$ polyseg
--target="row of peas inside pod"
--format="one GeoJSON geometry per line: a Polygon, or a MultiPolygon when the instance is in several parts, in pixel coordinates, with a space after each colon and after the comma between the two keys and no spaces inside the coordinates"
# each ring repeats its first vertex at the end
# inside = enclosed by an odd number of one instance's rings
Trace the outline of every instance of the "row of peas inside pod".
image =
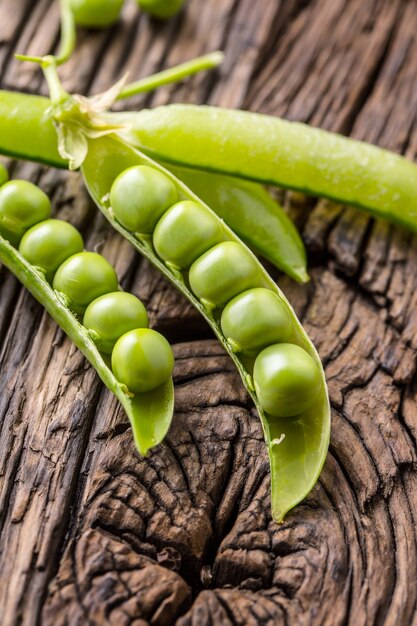
{"type": "Polygon", "coordinates": [[[40,188],[25,180],[7,180],[5,169],[0,170],[0,235],[19,251],[22,257],[28,261],[53,288],[60,299],[82,322],[102,354],[111,356],[111,366],[116,379],[127,388],[128,393],[146,392],[155,389],[167,381],[172,374],[174,359],[170,345],[160,333],[148,328],[148,318],[146,310],[141,301],[133,295],[120,290],[116,271],[103,256],[97,253],[85,251],[82,236],[74,226],[62,220],[51,218],[51,204],[49,198],[40,188]]]}
{"type": "Polygon", "coordinates": [[[290,341],[293,331],[293,323],[290,311],[279,295],[269,288],[256,259],[243,244],[232,240],[222,222],[204,204],[189,200],[181,200],[177,187],[169,177],[155,168],[145,165],[136,165],[125,170],[115,179],[110,192],[110,210],[114,218],[124,227],[152,245],[156,254],[173,271],[182,277],[187,286],[218,323],[224,336],[232,350],[240,353],[251,376],[256,394],[264,411],[275,417],[289,417],[301,414],[316,401],[322,386],[321,372],[312,357],[301,347],[290,341]]]}

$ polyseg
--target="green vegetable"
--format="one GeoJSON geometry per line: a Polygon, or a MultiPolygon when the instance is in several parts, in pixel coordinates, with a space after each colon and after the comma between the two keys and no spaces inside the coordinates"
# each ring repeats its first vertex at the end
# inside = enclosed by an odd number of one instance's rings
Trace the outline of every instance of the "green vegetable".
{"type": "Polygon", "coordinates": [[[73,13],[75,21],[78,25],[94,28],[104,28],[116,22],[119,18],[120,13],[125,0],[69,0],[69,5],[73,13]]]}
{"type": "MultiPolygon", "coordinates": [[[[302,500],[315,484],[326,456],[329,438],[330,412],[324,376],[319,357],[284,296],[253,255],[227,226],[219,222],[228,241],[217,245],[194,262],[192,269],[197,264],[198,272],[190,270],[190,282],[188,282],[188,273],[179,271],[166,263],[158,257],[151,242],[151,234],[141,235],[124,227],[115,217],[110,202],[112,186],[121,173],[131,167],[144,166],[152,168],[169,179],[175,187],[179,201],[191,201],[210,209],[179,180],[162,167],[119,139],[111,135],[89,140],[87,155],[82,170],[89,192],[98,206],[116,230],[120,232],[166,276],[191,302],[203,315],[233,360],[247,389],[255,403],[263,425],[270,458],[272,481],[272,509],[274,520],[281,521],[289,510],[302,500]],[[223,276],[216,272],[216,264],[229,275],[237,275],[239,279],[239,288],[243,290],[255,286],[262,286],[277,295],[283,303],[291,319],[291,332],[286,341],[297,345],[308,353],[316,365],[319,376],[316,398],[306,411],[291,420],[271,416],[265,411],[253,385],[253,357],[247,358],[242,354],[235,354],[221,330],[220,321],[221,312],[206,305],[204,296],[208,296],[221,306],[236,293],[229,283],[224,289],[216,284],[217,279],[223,280],[223,276]],[[203,301],[199,300],[191,289],[194,279],[201,286],[203,301]],[[200,263],[206,255],[210,256],[219,247],[222,254],[215,254],[212,263],[200,263]],[[210,283],[205,282],[205,275],[210,283]],[[230,265],[231,258],[234,264],[230,265]]],[[[282,323],[281,315],[278,324],[282,323]]]]}
{"type": "Polygon", "coordinates": [[[26,260],[10,243],[0,236],[0,262],[9,269],[44,307],[55,321],[61,327],[94,367],[104,383],[121,402],[131,422],[135,444],[140,453],[145,455],[149,449],[162,441],[168,430],[172,419],[174,403],[173,379],[167,379],[163,386],[151,391],[143,393],[128,394],[125,385],[118,381],[102,357],[87,331],[78,321],[76,317],[62,301],[46,280],[44,275],[26,260]]]}
{"type": "Polygon", "coordinates": [[[0,189],[0,234],[14,245],[18,245],[25,231],[33,225],[42,220],[49,218],[51,211],[51,206],[48,196],[40,189],[30,182],[22,180],[14,180],[4,183],[0,189]]]}
{"type": "Polygon", "coordinates": [[[20,243],[19,250],[21,254],[31,265],[35,266],[46,275],[49,282],[58,268],[66,259],[75,254],[82,251],[84,246],[82,237],[76,228],[62,220],[50,219],[41,222],[31,227],[23,236],[20,243]]]}
{"type": "Polygon", "coordinates": [[[302,348],[296,345],[287,343],[282,343],[269,346],[262,351],[255,360],[253,377],[256,392],[263,407],[272,415],[278,417],[292,417],[300,414],[309,409],[316,400],[321,388],[321,375],[316,363],[310,355],[302,348]]]}
{"type": "Polygon", "coordinates": [[[205,206],[192,201],[183,201],[175,204],[165,212],[157,224],[153,236],[153,244],[159,257],[176,269],[189,268],[199,256],[224,238],[223,228],[219,221],[205,206]]]}
{"type": "Polygon", "coordinates": [[[170,345],[161,334],[151,329],[142,328],[129,331],[120,337],[114,347],[111,358],[113,372],[119,381],[126,385],[130,392],[143,392],[152,390],[164,384],[171,376],[174,364],[174,359],[170,345]]]}
{"type": "Polygon", "coordinates": [[[160,217],[178,198],[175,187],[169,179],[158,171],[147,166],[136,166],[123,171],[114,183],[110,193],[110,199],[113,212],[115,216],[121,224],[130,230],[140,233],[151,233],[160,217]]]}
{"type": "Polygon", "coordinates": [[[194,262],[190,269],[189,278],[191,290],[209,310],[225,304],[238,294],[250,288],[260,286],[264,283],[259,263],[244,245],[236,241],[227,241],[214,246],[194,262]]]}
{"type": "Polygon", "coordinates": [[[8,173],[5,167],[1,164],[0,165],[0,186],[4,184],[8,179],[8,173]]]}
{"type": "Polygon", "coordinates": [[[70,309],[79,314],[83,314],[88,306],[92,301],[100,296],[118,290],[118,280],[116,272],[107,260],[102,256],[96,253],[90,252],[81,252],[70,257],[58,268],[53,281],[53,289],[63,296],[70,309]]]}
{"type": "Polygon", "coordinates": [[[221,315],[221,325],[222,331],[233,351],[253,352],[262,348],[267,345],[286,341],[292,332],[292,323],[291,316],[286,305],[277,294],[266,288],[255,288],[241,293],[228,302],[221,315]]]}
{"type": "Polygon", "coordinates": [[[184,4],[184,0],[137,0],[139,7],[144,11],[157,18],[162,19],[168,19],[172,17],[179,12],[184,4]]]}
{"type": "Polygon", "coordinates": [[[305,192],[312,195],[325,197],[361,208],[372,214],[402,225],[417,233],[417,165],[398,155],[369,144],[351,139],[303,124],[254,113],[206,106],[182,105],[170,105],[154,109],[110,115],[112,122],[125,125],[126,130],[120,131],[125,139],[154,158],[184,167],[188,167],[231,175],[267,184],[272,184],[305,192]]]}
{"type": "Polygon", "coordinates": [[[115,344],[120,337],[129,331],[139,328],[146,328],[148,325],[148,318],[146,310],[141,301],[133,295],[125,292],[116,291],[104,295],[92,301],[88,306],[84,315],[83,324],[88,330],[95,343],[100,351],[110,355],[115,344]]]}
{"type": "Polygon", "coordinates": [[[306,268],[306,251],[301,238],[295,226],[279,204],[274,200],[261,185],[226,176],[178,167],[162,163],[216,212],[226,223],[252,250],[265,258],[299,282],[305,282],[309,280],[306,268]]]}

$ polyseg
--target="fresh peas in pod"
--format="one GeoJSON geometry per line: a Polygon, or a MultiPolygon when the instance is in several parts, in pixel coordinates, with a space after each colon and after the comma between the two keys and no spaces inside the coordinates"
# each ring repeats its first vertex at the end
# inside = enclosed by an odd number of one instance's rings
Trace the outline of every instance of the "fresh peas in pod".
{"type": "Polygon", "coordinates": [[[222,331],[234,352],[252,352],[274,343],[287,341],[293,327],[291,317],[287,306],[278,295],[268,288],[255,288],[243,292],[233,298],[225,307],[221,316],[221,325],[222,331]]]}
{"type": "Polygon", "coordinates": [[[262,406],[270,414],[277,417],[291,417],[301,414],[314,404],[322,387],[321,373],[315,361],[304,349],[294,344],[283,343],[270,346],[261,351],[255,360],[253,378],[256,392],[262,406]]]}
{"type": "Polygon", "coordinates": [[[98,253],[88,252],[81,252],[70,257],[58,268],[53,281],[53,286],[54,290],[64,295],[70,309],[79,314],[83,314],[90,303],[100,296],[118,290],[118,280],[117,275],[114,269],[106,259],[98,253]]]}
{"type": "Polygon", "coordinates": [[[120,13],[125,0],[70,0],[70,7],[73,13],[75,22],[81,26],[95,28],[104,28],[114,23],[119,19],[120,13]]]}
{"type": "Polygon", "coordinates": [[[34,184],[24,180],[12,180],[4,184],[0,189],[0,234],[14,246],[18,246],[21,239],[24,234],[31,226],[49,218],[51,213],[51,205],[48,196],[34,184]]]}
{"type": "Polygon", "coordinates": [[[146,234],[152,233],[159,219],[166,210],[178,200],[178,192],[174,184],[169,177],[156,169],[145,165],[137,165],[124,170],[115,180],[110,190],[110,202],[112,211],[117,220],[126,228],[135,233],[146,234]]]}
{"type": "Polygon", "coordinates": [[[175,269],[188,268],[202,254],[225,238],[221,223],[205,206],[193,201],[180,201],[167,210],[157,224],[153,236],[153,245],[158,255],[168,264],[175,269]]]}
{"type": "Polygon", "coordinates": [[[241,292],[254,287],[261,287],[263,283],[259,263],[246,247],[235,241],[227,241],[216,245],[196,260],[190,268],[189,279],[191,289],[201,302],[210,309],[222,306],[228,302],[236,295],[241,292]]]}
{"type": "Polygon", "coordinates": [[[141,301],[134,295],[126,292],[116,291],[104,295],[92,301],[88,306],[85,312],[83,322],[83,326],[87,328],[97,347],[100,351],[107,354],[111,354],[115,344],[120,337],[129,331],[139,328],[144,328],[148,327],[148,316],[145,308],[141,301]]]}
{"type": "Polygon", "coordinates": [[[130,392],[136,393],[149,391],[158,387],[168,380],[172,373],[174,365],[174,359],[171,347],[166,339],[159,332],[146,328],[142,328],[127,332],[118,340],[114,347],[111,358],[112,370],[118,381],[126,386],[130,392]]]}
{"type": "Polygon", "coordinates": [[[82,236],[74,226],[62,220],[50,219],[41,222],[31,227],[23,236],[18,250],[27,261],[42,271],[48,280],[52,278],[58,268],[66,259],[75,254],[83,251],[84,246],[82,236]]]}

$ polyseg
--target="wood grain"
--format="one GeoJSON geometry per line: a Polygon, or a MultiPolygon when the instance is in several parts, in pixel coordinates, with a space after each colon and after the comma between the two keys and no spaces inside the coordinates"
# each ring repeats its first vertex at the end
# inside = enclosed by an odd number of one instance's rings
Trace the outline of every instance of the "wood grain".
{"type": "MultiPolygon", "coordinates": [[[[287,208],[301,228],[308,247],[313,281],[303,287],[276,276],[323,358],[330,391],[333,421],[330,452],[320,479],[310,496],[279,527],[271,521],[268,464],[259,421],[233,366],[198,315],[167,282],[102,220],[87,198],[79,175],[49,170],[32,164],[10,163],[12,175],[37,181],[52,197],[56,213],[81,228],[89,249],[100,249],[116,267],[123,285],[141,297],[149,308],[152,326],[161,329],[175,344],[176,411],[167,441],[142,460],[134,451],[128,419],[77,350],[33,300],[4,269],[0,270],[0,619],[2,626],[156,625],[161,626],[402,626],[417,625],[417,376],[417,238],[348,208],[290,193],[281,194],[287,208]]],[[[222,69],[129,101],[130,109],[178,101],[238,107],[304,121],[417,157],[417,16],[415,0],[189,0],[186,12],[164,25],[138,13],[133,1],[126,4],[121,22],[106,32],[81,31],[76,55],[61,70],[66,89],[96,94],[128,70],[131,80],[219,47],[227,54],[222,69]]],[[[14,51],[40,54],[56,47],[60,28],[56,1],[0,0],[0,86],[46,93],[39,69],[13,60],[14,51]]]]}

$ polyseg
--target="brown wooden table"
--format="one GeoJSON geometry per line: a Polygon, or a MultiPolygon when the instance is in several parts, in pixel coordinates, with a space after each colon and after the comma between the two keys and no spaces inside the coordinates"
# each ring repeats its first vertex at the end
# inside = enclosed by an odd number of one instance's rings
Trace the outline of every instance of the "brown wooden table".
{"type": "MultiPolygon", "coordinates": [[[[86,196],[79,176],[22,163],[11,164],[11,175],[39,182],[52,196],[56,213],[81,228],[89,249],[97,247],[116,265],[123,285],[142,298],[150,310],[152,323],[176,343],[176,413],[167,441],[142,460],[134,450],[128,419],[78,351],[9,273],[0,269],[0,622],[2,626],[163,625],[190,626],[406,626],[417,623],[417,446],[417,240],[404,231],[340,206],[285,193],[284,203],[300,227],[308,247],[313,281],[304,288],[280,276],[279,280],[324,360],[334,412],[330,451],[319,482],[311,495],[278,526],[271,522],[268,465],[260,424],[230,360],[189,305],[102,220],[86,196]]],[[[303,121],[377,143],[415,158],[417,153],[417,1],[407,0],[190,0],[186,13],[163,26],[138,13],[133,2],[126,5],[122,23],[104,33],[81,32],[77,53],[61,72],[66,88],[84,93],[101,91],[128,70],[131,80],[219,47],[227,53],[221,70],[128,102],[131,109],[175,101],[238,107],[303,121]]],[[[59,31],[57,3],[50,0],[0,0],[0,65],[2,86],[45,93],[43,78],[34,66],[13,61],[13,52],[45,53],[56,45],[59,31]]]]}

